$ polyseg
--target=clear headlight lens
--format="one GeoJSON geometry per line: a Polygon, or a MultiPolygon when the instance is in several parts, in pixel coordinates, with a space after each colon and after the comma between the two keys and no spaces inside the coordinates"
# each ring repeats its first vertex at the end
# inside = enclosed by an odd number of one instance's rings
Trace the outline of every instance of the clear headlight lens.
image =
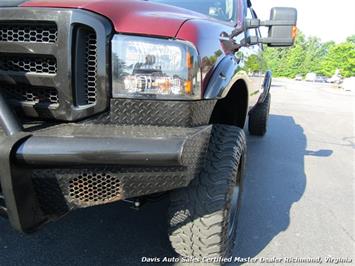
{"type": "Polygon", "coordinates": [[[121,35],[115,35],[112,41],[113,93],[113,97],[143,97],[166,98],[200,99],[201,95],[201,78],[198,54],[195,48],[189,43],[175,40],[159,39],[144,37],[121,35]]]}

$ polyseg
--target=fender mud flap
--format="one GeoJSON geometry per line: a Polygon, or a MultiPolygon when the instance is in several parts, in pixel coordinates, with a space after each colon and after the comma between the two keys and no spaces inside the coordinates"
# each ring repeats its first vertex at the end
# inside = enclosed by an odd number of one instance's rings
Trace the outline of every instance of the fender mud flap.
{"type": "Polygon", "coordinates": [[[12,227],[21,232],[30,232],[34,230],[46,221],[46,217],[41,210],[35,193],[31,179],[31,170],[21,167],[16,166],[13,159],[15,151],[20,144],[32,135],[25,133],[20,133],[13,136],[8,136],[0,138],[0,176],[2,192],[4,197],[9,220],[12,227]]]}

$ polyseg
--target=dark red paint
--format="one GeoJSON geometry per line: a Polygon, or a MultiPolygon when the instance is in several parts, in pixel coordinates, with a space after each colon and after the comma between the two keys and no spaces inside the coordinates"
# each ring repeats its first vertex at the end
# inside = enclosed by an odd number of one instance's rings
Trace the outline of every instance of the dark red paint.
{"type": "Polygon", "coordinates": [[[201,58],[201,65],[203,85],[203,92],[215,65],[219,60],[225,56],[225,53],[222,47],[220,40],[220,35],[222,32],[226,32],[230,33],[233,29],[233,26],[218,22],[203,20],[190,20],[185,23],[181,28],[179,32],[176,37],[183,40],[189,41],[194,44],[198,51],[201,58]]]}
{"type": "Polygon", "coordinates": [[[198,18],[208,18],[201,14],[171,6],[165,5],[139,0],[58,0],[54,1],[44,0],[34,0],[25,3],[21,6],[26,7],[44,7],[67,8],[77,8],[92,11],[100,14],[110,19],[116,31],[120,33],[129,33],[154,36],[175,37],[183,23],[189,19],[198,18]]]}

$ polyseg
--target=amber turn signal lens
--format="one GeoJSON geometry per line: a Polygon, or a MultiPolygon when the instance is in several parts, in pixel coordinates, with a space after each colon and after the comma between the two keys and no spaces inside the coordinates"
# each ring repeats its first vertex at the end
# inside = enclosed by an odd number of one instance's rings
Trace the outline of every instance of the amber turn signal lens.
{"type": "Polygon", "coordinates": [[[188,69],[192,69],[193,67],[193,58],[190,52],[188,50],[186,54],[186,59],[187,67],[188,69]]]}
{"type": "Polygon", "coordinates": [[[292,34],[291,32],[292,36],[292,38],[294,41],[296,37],[298,32],[297,26],[293,26],[292,29],[292,34]]]}
{"type": "Polygon", "coordinates": [[[192,81],[186,81],[185,84],[185,92],[187,95],[191,95],[192,91],[192,81]]]}

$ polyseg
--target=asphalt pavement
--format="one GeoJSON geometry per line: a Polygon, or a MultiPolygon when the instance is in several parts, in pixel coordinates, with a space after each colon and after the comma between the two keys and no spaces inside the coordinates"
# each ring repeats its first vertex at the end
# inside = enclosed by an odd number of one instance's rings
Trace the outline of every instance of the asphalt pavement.
{"type": "MultiPolygon", "coordinates": [[[[334,258],[350,258],[355,259],[355,238],[354,234],[355,218],[354,202],[355,144],[354,121],[355,95],[323,84],[279,80],[275,80],[272,89],[272,106],[268,133],[264,138],[248,137],[248,158],[247,171],[244,183],[244,192],[236,246],[233,256],[243,258],[254,258],[257,263],[246,263],[242,265],[261,265],[263,260],[269,260],[268,265],[283,265],[287,263],[276,263],[278,258],[321,258],[325,264],[325,259],[330,256],[334,258]]],[[[176,256],[170,247],[167,236],[166,213],[168,202],[164,201],[146,205],[138,212],[132,209],[125,203],[117,203],[109,205],[79,210],[69,214],[59,221],[48,225],[33,235],[22,235],[10,228],[7,221],[0,219],[0,265],[142,265],[142,257],[159,258],[176,256]]]]}

